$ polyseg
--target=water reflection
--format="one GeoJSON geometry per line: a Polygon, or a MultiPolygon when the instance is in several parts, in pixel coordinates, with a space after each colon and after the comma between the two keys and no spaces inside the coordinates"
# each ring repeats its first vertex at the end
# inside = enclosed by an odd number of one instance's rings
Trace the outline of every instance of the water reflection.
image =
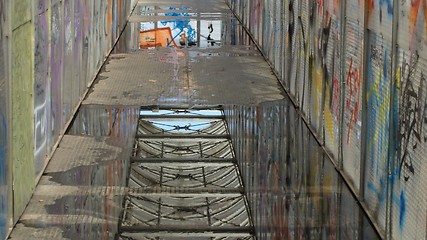
{"type": "Polygon", "coordinates": [[[76,117],[71,128],[62,140],[40,181],[29,204],[10,238],[12,239],[114,239],[118,231],[118,225],[122,212],[122,206],[124,201],[129,165],[139,112],[139,108],[126,108],[83,105],[76,117]]]}
{"type": "Polygon", "coordinates": [[[254,222],[259,239],[379,239],[379,237],[354,197],[332,164],[296,113],[285,101],[260,104],[260,106],[226,106],[225,110],[236,154],[245,184],[254,222]]]}
{"type": "Polygon", "coordinates": [[[139,114],[139,107],[122,107],[112,106],[90,105],[82,105],[77,115],[74,120],[72,125],[68,132],[71,135],[86,135],[98,137],[108,136],[111,142],[116,142],[121,145],[128,145],[133,143],[139,114]]]}
{"type": "MultiPolygon", "coordinates": [[[[286,101],[265,102],[257,106],[239,105],[229,105],[224,108],[236,156],[245,186],[253,221],[259,239],[379,239],[377,233],[334,167],[300,119],[294,109],[286,101]]],[[[53,236],[53,232],[60,232],[58,236],[70,239],[83,238],[93,239],[114,238],[118,231],[118,224],[122,213],[132,145],[138,120],[140,109],[135,107],[118,107],[83,105],[69,132],[60,145],[47,169],[27,209],[13,234],[11,239],[29,235],[29,230],[40,239],[53,236]]]]}

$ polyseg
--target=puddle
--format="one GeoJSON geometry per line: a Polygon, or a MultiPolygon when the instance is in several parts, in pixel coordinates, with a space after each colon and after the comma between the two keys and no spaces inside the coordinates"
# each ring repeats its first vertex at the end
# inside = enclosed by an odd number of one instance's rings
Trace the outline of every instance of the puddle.
{"type": "Polygon", "coordinates": [[[168,108],[162,107],[147,107],[141,109],[138,124],[134,154],[131,160],[131,167],[129,181],[129,194],[126,198],[124,216],[119,228],[121,238],[144,239],[150,236],[157,239],[175,239],[180,236],[186,236],[192,239],[198,239],[202,237],[221,240],[225,233],[245,239],[250,239],[253,233],[242,182],[237,167],[222,110],[218,107],[199,109],[172,107],[168,108]]]}
{"type": "Polygon", "coordinates": [[[232,105],[224,106],[225,113],[239,166],[241,170],[251,209],[257,234],[262,238],[271,239],[284,239],[293,236],[297,239],[320,239],[324,237],[334,239],[380,239],[372,224],[345,183],[336,170],[331,161],[309,132],[307,128],[288,101],[276,101],[255,106],[242,106],[232,105]]]}
{"type": "MultiPolygon", "coordinates": [[[[148,230],[150,238],[168,229],[169,238],[187,233],[194,237],[200,237],[200,231],[213,231],[214,236],[222,236],[225,227],[239,227],[230,231],[246,239],[251,239],[252,231],[248,224],[253,221],[258,236],[276,239],[296,238],[307,239],[318,239],[324,237],[334,239],[380,239],[372,224],[322,148],[317,143],[288,101],[272,101],[255,106],[243,105],[203,106],[166,105],[125,108],[102,106],[83,106],[68,134],[73,137],[91,137],[94,145],[101,141],[114,149],[121,144],[134,148],[118,154],[118,160],[111,160],[118,151],[102,151],[83,142],[78,146],[86,146],[96,157],[85,161],[90,162],[73,167],[71,163],[57,165],[65,171],[52,172],[48,168],[40,183],[46,188],[38,191],[61,191],[54,195],[36,194],[32,204],[43,204],[47,215],[40,219],[25,219],[19,222],[25,226],[40,229],[60,229],[62,236],[73,239],[88,236],[92,238],[143,237],[148,230]],[[242,197],[242,182],[246,190],[246,201],[242,197]],[[194,225],[192,229],[186,228],[185,220],[194,225]],[[209,228],[212,223],[218,224],[216,229],[209,228]]],[[[84,159],[83,155],[65,140],[56,151],[66,155],[74,151],[74,159],[84,159]]]]}

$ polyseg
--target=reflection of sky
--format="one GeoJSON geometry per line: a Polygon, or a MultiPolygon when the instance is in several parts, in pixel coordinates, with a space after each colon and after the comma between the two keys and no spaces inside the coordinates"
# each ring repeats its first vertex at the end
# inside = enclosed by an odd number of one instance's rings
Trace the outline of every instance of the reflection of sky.
{"type": "Polygon", "coordinates": [[[197,117],[198,116],[213,116],[222,115],[222,111],[218,110],[187,110],[186,112],[178,113],[174,111],[170,110],[160,110],[156,111],[146,110],[140,110],[140,115],[144,115],[157,116],[161,117],[163,115],[186,116],[193,116],[197,117]]]}
{"type": "MultiPolygon", "coordinates": [[[[171,120],[151,121],[154,125],[167,131],[177,131],[190,132],[200,130],[205,128],[210,125],[212,120],[201,119],[197,119],[179,120],[169,119],[171,120]],[[183,127],[188,126],[189,128],[188,130],[184,129],[176,129],[177,126],[183,127]]],[[[191,111],[183,113],[177,113],[173,111],[167,110],[152,111],[146,110],[141,110],[139,115],[143,115],[158,116],[160,118],[165,115],[184,116],[195,116],[193,117],[202,116],[215,116],[222,115],[222,112],[218,110],[203,110],[191,111]]]]}

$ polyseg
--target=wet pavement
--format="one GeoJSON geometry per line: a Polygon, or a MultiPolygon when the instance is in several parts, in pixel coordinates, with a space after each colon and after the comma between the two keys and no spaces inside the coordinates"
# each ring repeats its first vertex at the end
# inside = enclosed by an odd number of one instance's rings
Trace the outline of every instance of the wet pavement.
{"type": "Polygon", "coordinates": [[[199,105],[236,104],[257,104],[261,102],[283,99],[284,94],[276,78],[273,74],[269,66],[243,29],[239,22],[235,19],[225,3],[218,1],[212,1],[208,3],[197,1],[176,1],[180,4],[152,1],[146,1],[136,7],[115,50],[97,79],[92,92],[84,101],[82,105],[138,106],[156,104],[184,104],[190,106],[199,105]],[[182,33],[186,35],[184,44],[181,44],[182,33]],[[164,28],[169,29],[163,33],[164,28]]]}
{"type": "Polygon", "coordinates": [[[328,157],[310,134],[283,91],[269,66],[224,2],[188,0],[165,1],[140,1],[114,50],[98,77],[92,90],[83,102],[73,124],[60,144],[35,191],[33,198],[11,235],[12,239],[250,239],[254,230],[258,239],[377,239],[378,235],[328,157]],[[220,122],[212,121],[212,112],[197,112],[195,116],[169,119],[163,109],[169,109],[170,113],[201,109],[218,109],[224,109],[224,116],[219,117],[220,122]],[[188,131],[184,135],[191,144],[183,144],[183,137],[153,136],[160,130],[161,135],[179,130],[188,131]],[[161,119],[145,121],[140,119],[151,119],[153,115],[162,115],[161,119]],[[186,136],[195,132],[203,136],[186,136]],[[205,135],[214,133],[214,137],[205,135]]]}

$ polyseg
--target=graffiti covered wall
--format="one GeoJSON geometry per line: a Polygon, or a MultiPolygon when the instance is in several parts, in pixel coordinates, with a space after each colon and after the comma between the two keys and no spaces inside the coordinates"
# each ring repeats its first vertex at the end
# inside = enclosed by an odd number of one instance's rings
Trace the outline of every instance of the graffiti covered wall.
{"type": "Polygon", "coordinates": [[[7,1],[1,0],[0,5],[0,199],[0,239],[6,238],[11,226],[21,215],[31,196],[35,185],[47,163],[55,146],[69,124],[77,108],[127,22],[128,17],[137,1],[111,0],[107,1],[81,0],[74,1],[44,0],[7,1]],[[12,180],[13,175],[13,205],[12,201],[12,180]]]}
{"type": "Polygon", "coordinates": [[[335,169],[333,165],[297,114],[294,108],[286,101],[262,103],[258,106],[224,106],[225,113],[232,139],[235,152],[239,165],[247,194],[258,239],[380,239],[360,208],[356,200],[335,169]]]}
{"type": "Polygon", "coordinates": [[[427,85],[425,70],[427,66],[427,2],[419,0],[412,1],[374,0],[363,1],[353,0],[296,1],[292,0],[279,1],[271,0],[228,0],[229,4],[256,41],[293,101],[299,108],[304,120],[332,158],[334,163],[348,183],[384,237],[395,239],[423,239],[427,237],[427,191],[424,186],[427,182],[425,157],[427,152],[427,85]]]}

